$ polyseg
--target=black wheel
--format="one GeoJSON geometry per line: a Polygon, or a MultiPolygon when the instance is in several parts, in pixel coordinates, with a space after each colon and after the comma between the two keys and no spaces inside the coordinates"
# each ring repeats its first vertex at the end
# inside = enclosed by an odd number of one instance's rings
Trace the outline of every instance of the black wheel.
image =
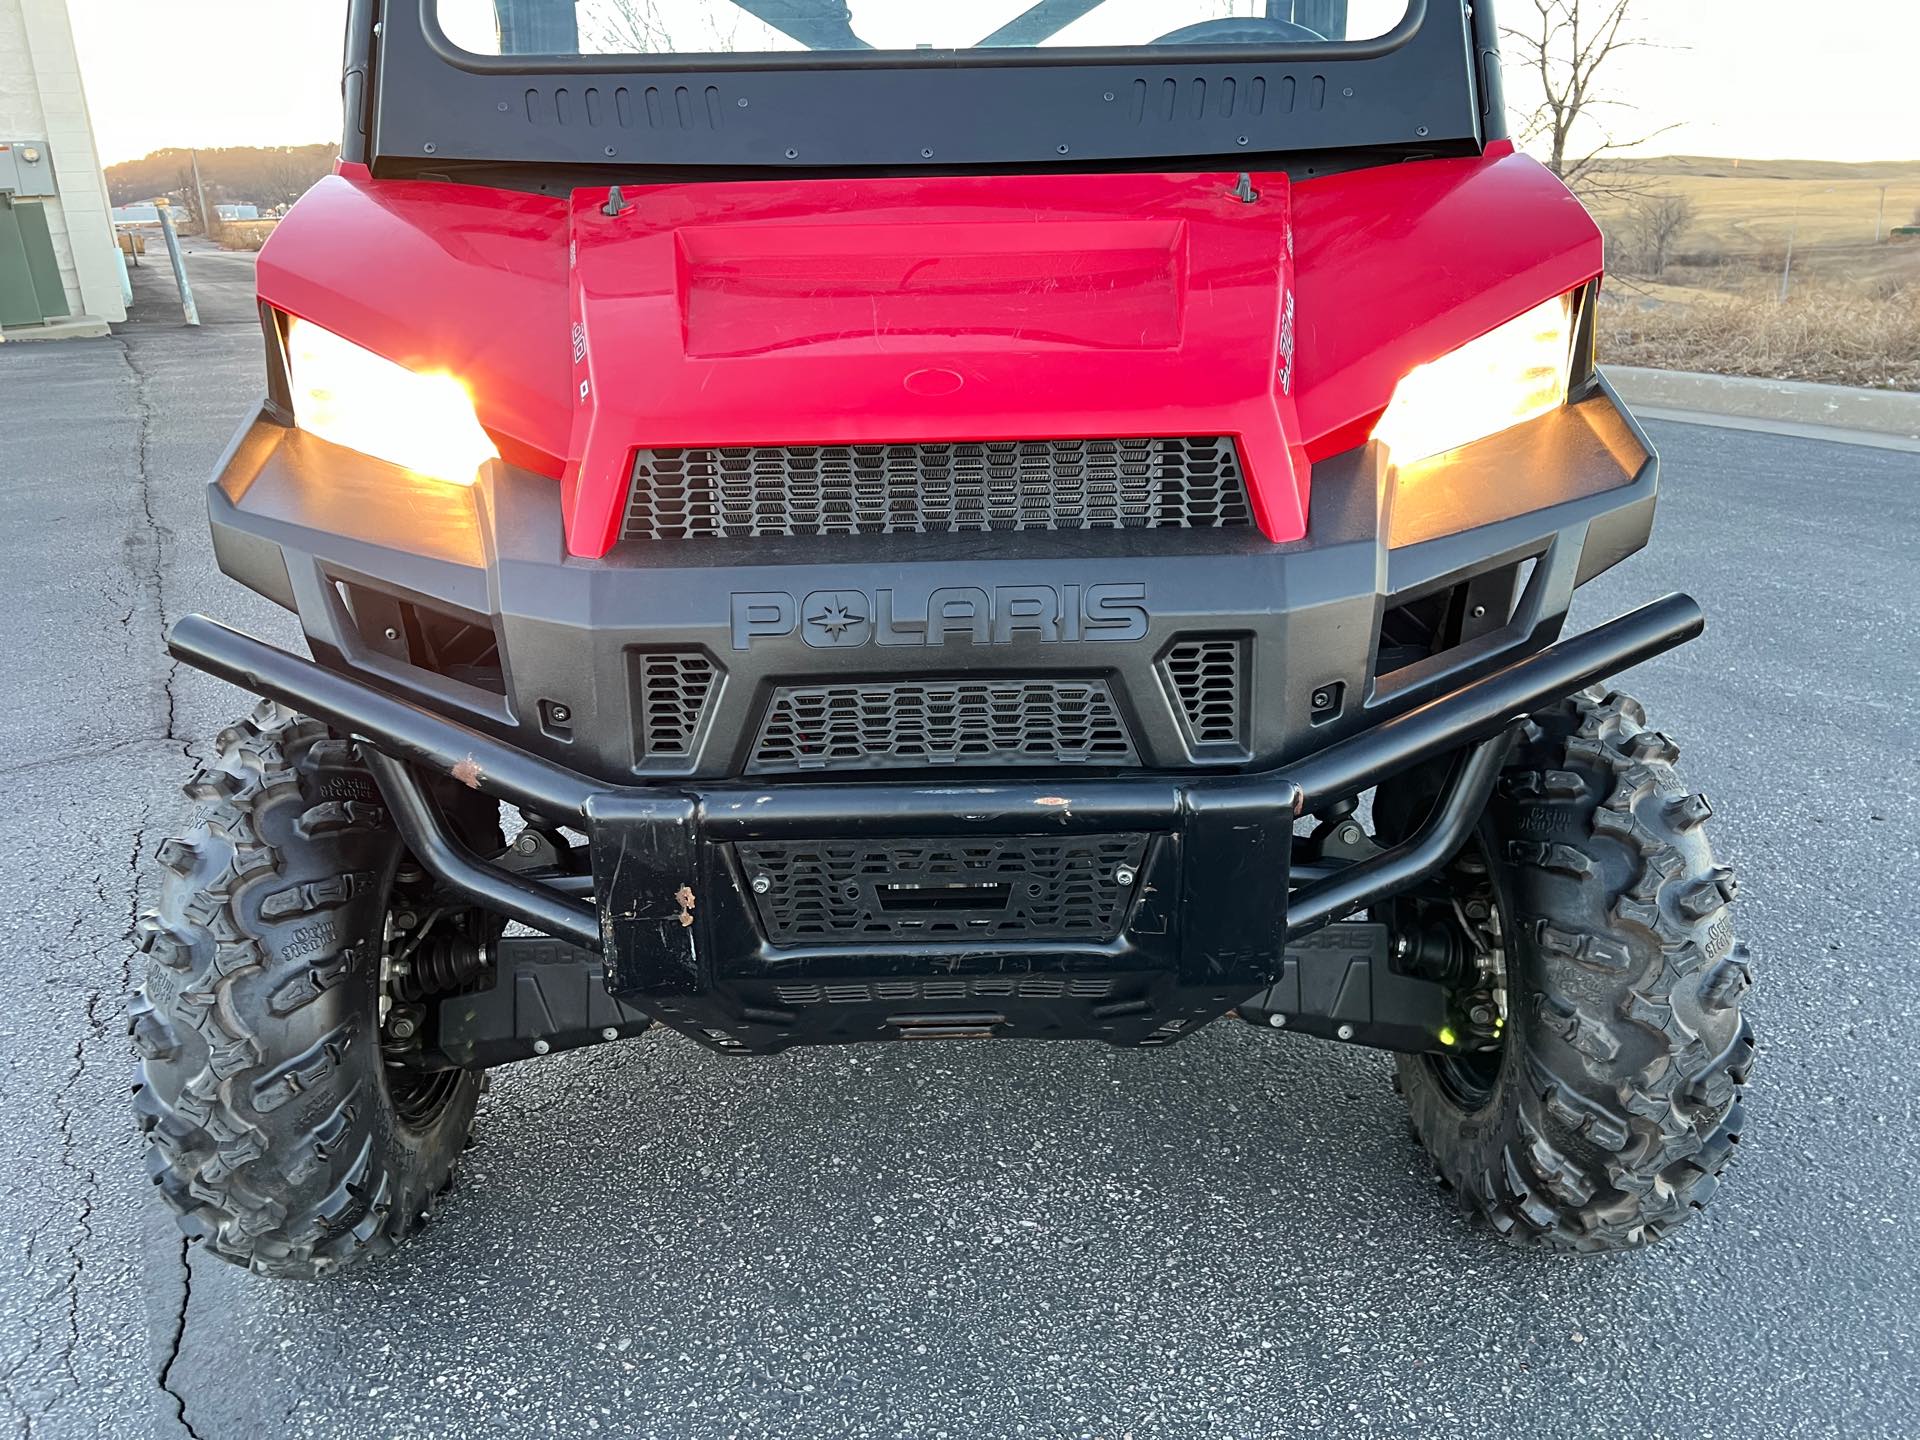
{"type": "MultiPolygon", "coordinates": [[[[220,734],[214,756],[185,788],[199,804],[185,835],[162,844],[159,910],[139,921],[134,939],[151,964],[129,1014],[136,1051],[135,1110],[148,1139],[148,1172],[187,1234],[223,1258],[275,1276],[308,1277],[388,1251],[417,1230],[452,1177],[482,1089],[479,1075],[415,1064],[420,1010],[394,1000],[393,964],[435,924],[442,935],[485,918],[434,909],[352,744],[269,703],[220,734]]],[[[496,825],[497,818],[468,805],[468,834],[496,825]]]]}
{"type": "MultiPolygon", "coordinates": [[[[1751,979],[1747,955],[1732,934],[1733,871],[1715,863],[1703,827],[1711,807],[1677,782],[1673,742],[1645,727],[1645,711],[1630,697],[1593,691],[1567,700],[1526,725],[1475,841],[1451,868],[1443,885],[1396,902],[1392,923],[1423,958],[1448,964],[1458,987],[1446,1051],[1399,1058],[1399,1078],[1417,1136],[1464,1204],[1515,1244],[1571,1251],[1607,1251],[1641,1246],[1668,1234],[1707,1204],[1741,1134],[1741,1094],[1755,1046],[1738,1004],[1751,979]]],[[[1417,782],[1378,800],[1383,832],[1403,832],[1423,807],[1417,782]]]]}

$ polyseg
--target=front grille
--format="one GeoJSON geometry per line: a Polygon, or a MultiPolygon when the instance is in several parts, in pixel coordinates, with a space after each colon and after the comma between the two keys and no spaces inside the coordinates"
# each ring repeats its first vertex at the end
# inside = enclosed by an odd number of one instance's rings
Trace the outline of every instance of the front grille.
{"type": "Polygon", "coordinates": [[[1003,837],[968,840],[816,841],[742,844],[736,848],[765,933],[777,945],[956,938],[1110,939],[1117,933],[1138,876],[1148,840],[1142,834],[1054,838],[1003,837]]]}
{"type": "Polygon", "coordinates": [[[1176,702],[1191,747],[1203,754],[1245,750],[1244,699],[1246,667],[1246,640],[1233,637],[1206,637],[1181,640],[1170,646],[1160,662],[1162,674],[1176,702]]]}
{"type": "Polygon", "coordinates": [[[1238,451],[1230,437],[658,449],[638,452],[622,539],[673,540],[694,538],[1154,528],[1214,528],[1252,524],[1238,451]]]}
{"type": "Polygon", "coordinates": [[[749,764],[750,774],[811,770],[859,770],[954,765],[1009,766],[1070,764],[1125,765],[1135,762],[1135,748],[1105,681],[985,680],[779,687],[770,703],[749,764]]]}
{"type": "Polygon", "coordinates": [[[653,760],[690,756],[718,674],[715,665],[704,654],[694,651],[650,651],[637,654],[640,741],[644,759],[653,760]]]}

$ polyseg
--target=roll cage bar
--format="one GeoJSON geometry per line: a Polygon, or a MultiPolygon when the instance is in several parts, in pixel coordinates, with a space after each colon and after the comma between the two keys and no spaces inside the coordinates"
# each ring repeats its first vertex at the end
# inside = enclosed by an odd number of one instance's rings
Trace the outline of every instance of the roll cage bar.
{"type": "MultiPolygon", "coordinates": [[[[469,55],[445,37],[433,0],[350,0],[343,82],[343,158],[384,174],[444,176],[500,167],[674,178],[753,175],[1199,165],[1271,168],[1286,158],[1343,151],[1404,156],[1473,153],[1504,134],[1492,0],[1409,0],[1407,15],[1389,35],[1363,42],[1108,49],[1032,48],[1089,10],[1097,0],[1038,0],[970,51],[877,51],[854,35],[843,4],[814,0],[735,0],[746,10],[817,50],[775,55],[469,55]]],[[[1283,5],[1299,24],[1344,25],[1345,0],[1269,0],[1269,15],[1283,5]]],[[[527,8],[516,24],[553,26],[555,10],[527,8]]],[[[541,48],[563,46],[549,27],[541,48]]]]}

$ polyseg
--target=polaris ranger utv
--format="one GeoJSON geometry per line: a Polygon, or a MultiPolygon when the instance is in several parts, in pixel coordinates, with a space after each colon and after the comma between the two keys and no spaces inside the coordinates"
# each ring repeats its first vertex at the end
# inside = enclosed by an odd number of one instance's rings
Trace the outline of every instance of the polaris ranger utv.
{"type": "Polygon", "coordinates": [[[1595,682],[1696,636],[1702,613],[1678,594],[1563,638],[1572,592],[1647,542],[1657,493],[1653,448],[1592,363],[1601,235],[1575,198],[1504,138],[1495,21],[1478,0],[352,0],[341,164],[280,225],[258,262],[267,387],[208,490],[214,549],[224,573],[298,615],[311,660],[192,615],[171,628],[172,655],[264,698],[198,768],[188,829],[160,849],[160,904],[136,935],[151,964],[132,1017],[151,1176],[191,1237],[264,1274],[307,1277],[393,1249],[450,1185],[489,1067],[669,1027],[727,1057],[833,1042],[1003,1037],[1165,1048],[1219,1018],[1393,1052],[1415,1132],[1461,1200],[1512,1243],[1579,1252],[1642,1246],[1706,1202],[1737,1140],[1752,1040],[1738,1008],[1749,977],[1696,795],[1638,703],[1595,682]]]}

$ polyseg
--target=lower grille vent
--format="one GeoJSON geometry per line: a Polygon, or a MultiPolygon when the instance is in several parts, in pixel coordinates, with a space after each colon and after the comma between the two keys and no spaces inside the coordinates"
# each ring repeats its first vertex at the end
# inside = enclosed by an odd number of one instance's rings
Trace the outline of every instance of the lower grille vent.
{"type": "Polygon", "coordinates": [[[1162,674],[1176,702],[1191,747],[1200,755],[1245,753],[1245,700],[1247,663],[1245,639],[1229,637],[1207,637],[1179,641],[1172,645],[1160,661],[1162,674]]]}
{"type": "Polygon", "coordinates": [[[751,773],[837,769],[856,770],[955,765],[1004,766],[1076,764],[1123,765],[1135,763],[1135,748],[1105,681],[1006,680],[827,685],[779,688],[770,703],[749,767],[751,773]]]}
{"type": "Polygon", "coordinates": [[[712,695],[718,675],[715,663],[697,651],[648,651],[637,654],[640,740],[643,755],[646,760],[685,758],[692,754],[707,704],[712,695]]]}
{"type": "Polygon", "coordinates": [[[843,941],[933,940],[942,938],[1109,939],[1117,934],[1136,884],[1148,840],[1143,834],[1059,838],[1001,837],[971,841],[931,840],[789,842],[740,844],[737,853],[768,939],[782,945],[843,941]]]}
{"type": "Polygon", "coordinates": [[[635,462],[622,539],[675,540],[694,538],[1250,526],[1252,519],[1238,453],[1231,437],[1166,438],[642,449],[635,462]]]}

